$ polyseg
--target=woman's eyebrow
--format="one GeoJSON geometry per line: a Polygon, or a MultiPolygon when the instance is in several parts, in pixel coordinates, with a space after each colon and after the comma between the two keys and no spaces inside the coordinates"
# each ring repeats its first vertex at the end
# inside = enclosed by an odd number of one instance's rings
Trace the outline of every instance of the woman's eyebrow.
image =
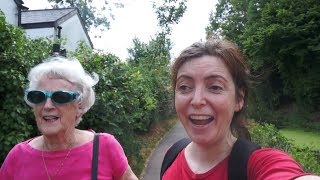
{"type": "Polygon", "coordinates": [[[206,77],[205,76],[205,80],[214,79],[220,79],[224,81],[224,82],[228,82],[228,80],[224,77],[220,75],[216,74],[212,74],[214,75],[210,75],[206,77]]]}
{"type": "Polygon", "coordinates": [[[180,81],[178,80],[183,79],[192,80],[193,78],[187,75],[183,74],[177,77],[177,81],[180,81]]]}

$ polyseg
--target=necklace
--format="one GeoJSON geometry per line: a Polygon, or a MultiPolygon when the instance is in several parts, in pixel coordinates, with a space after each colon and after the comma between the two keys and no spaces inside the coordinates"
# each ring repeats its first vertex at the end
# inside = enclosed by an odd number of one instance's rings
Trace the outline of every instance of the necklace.
{"type": "MultiPolygon", "coordinates": [[[[61,162],[59,168],[58,168],[53,176],[50,176],[45,160],[43,150],[41,154],[43,162],[45,169],[47,175],[49,180],[53,180],[56,175],[58,175],[62,168],[63,168],[65,160],[67,159],[70,154],[71,150],[72,143],[71,145],[70,143],[69,148],[69,149],[65,157],[64,158],[61,162]]],[[[44,149],[44,144],[43,147],[44,149]]]]}

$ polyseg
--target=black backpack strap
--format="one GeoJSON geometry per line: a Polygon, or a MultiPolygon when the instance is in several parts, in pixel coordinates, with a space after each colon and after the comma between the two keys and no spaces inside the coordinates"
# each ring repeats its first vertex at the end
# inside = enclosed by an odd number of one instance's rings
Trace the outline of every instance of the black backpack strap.
{"type": "Polygon", "coordinates": [[[256,150],[261,148],[260,146],[249,141],[241,138],[238,138],[233,147],[229,158],[228,167],[228,179],[231,180],[247,180],[247,166],[250,155],[256,150]]]}
{"type": "Polygon", "coordinates": [[[99,155],[98,157],[99,151],[99,133],[95,133],[94,136],[93,144],[93,148],[92,165],[92,170],[91,179],[93,180],[97,180],[98,166],[98,159],[99,155]]]}
{"type": "MultiPolygon", "coordinates": [[[[256,150],[261,148],[260,146],[249,141],[241,138],[238,138],[233,147],[229,158],[228,167],[228,179],[231,180],[247,180],[247,165],[250,155],[256,150]]],[[[162,163],[160,177],[161,180],[165,172],[171,165],[175,159],[182,149],[184,149],[191,141],[191,140],[184,138],[183,138],[171,146],[165,155],[162,163]]]]}
{"type": "Polygon", "coordinates": [[[167,152],[164,157],[161,168],[160,178],[161,180],[165,172],[171,165],[174,161],[179,153],[191,142],[191,140],[186,138],[183,138],[172,145],[167,152]]]}

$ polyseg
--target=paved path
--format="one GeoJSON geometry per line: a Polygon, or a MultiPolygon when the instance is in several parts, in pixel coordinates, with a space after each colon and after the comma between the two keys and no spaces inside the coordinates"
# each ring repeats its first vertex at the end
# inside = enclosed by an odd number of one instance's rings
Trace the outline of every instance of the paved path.
{"type": "Polygon", "coordinates": [[[188,137],[181,123],[179,121],[164,137],[159,143],[157,147],[154,150],[150,157],[141,179],[142,180],[159,180],[160,178],[160,174],[161,164],[165,153],[172,144],[177,141],[184,137],[188,137]]]}

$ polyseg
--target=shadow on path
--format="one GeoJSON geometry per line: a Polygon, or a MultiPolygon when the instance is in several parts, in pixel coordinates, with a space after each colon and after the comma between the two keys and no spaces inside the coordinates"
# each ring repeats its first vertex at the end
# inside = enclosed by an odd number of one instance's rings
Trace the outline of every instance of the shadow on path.
{"type": "Polygon", "coordinates": [[[180,121],[164,136],[164,137],[159,143],[158,145],[154,150],[149,158],[148,164],[147,165],[141,178],[141,180],[159,180],[160,178],[160,174],[161,164],[164,156],[169,147],[174,143],[182,138],[187,137],[187,135],[180,121]]]}

